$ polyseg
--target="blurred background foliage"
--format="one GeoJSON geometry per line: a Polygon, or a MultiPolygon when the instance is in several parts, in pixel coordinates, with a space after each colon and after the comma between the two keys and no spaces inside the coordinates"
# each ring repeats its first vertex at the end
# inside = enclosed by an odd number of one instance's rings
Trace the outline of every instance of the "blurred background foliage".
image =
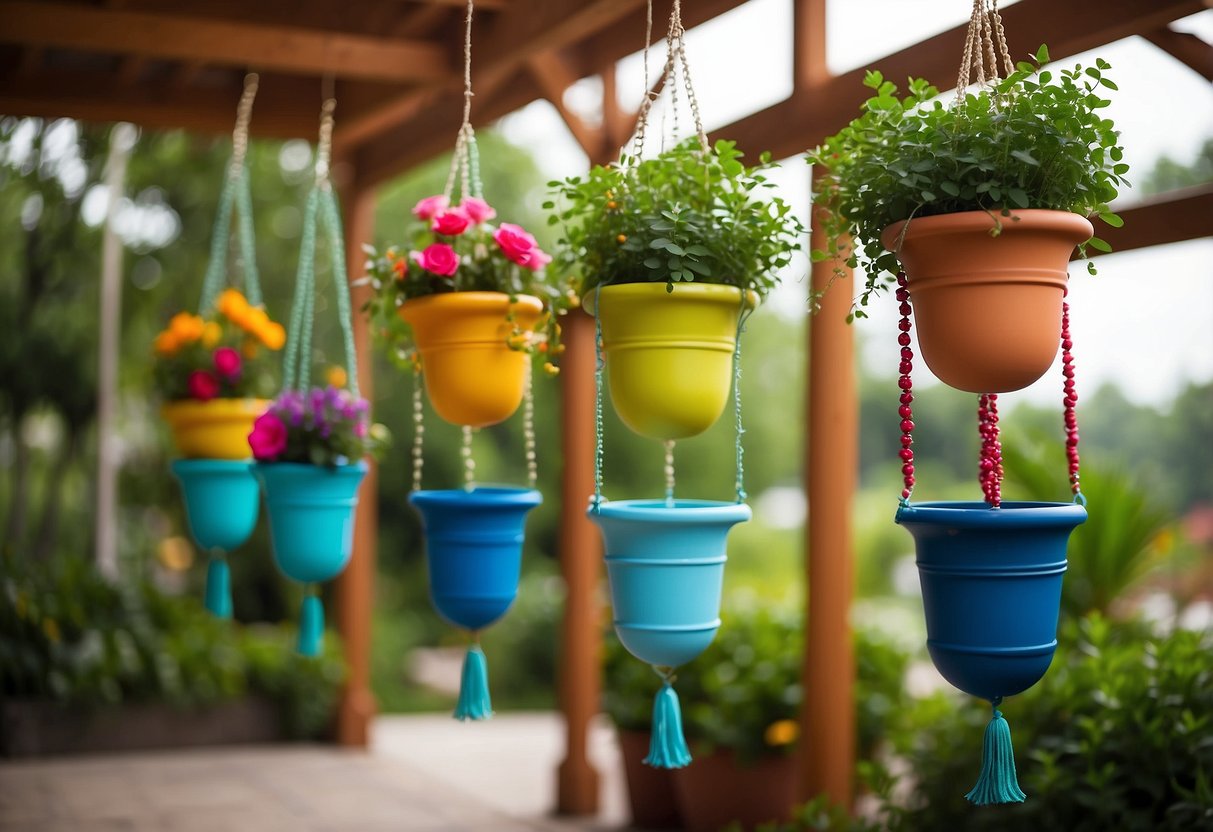
{"type": "MultiPolygon", "coordinates": [[[[228,142],[176,132],[139,134],[116,222],[125,247],[120,373],[120,553],[134,589],[120,592],[90,576],[96,447],[95,413],[101,223],[109,200],[101,180],[111,131],[105,127],[0,117],[0,566],[6,594],[0,628],[4,692],[67,699],[186,698],[263,683],[289,701],[300,684],[320,684],[297,666],[254,670],[283,636],[258,625],[292,619],[300,598],[273,568],[264,527],[231,558],[236,618],[254,627],[230,644],[197,609],[205,567],[188,538],[150,381],[150,340],[173,313],[197,305],[228,142]],[[179,670],[168,673],[131,658],[158,649],[173,657],[179,670]],[[171,634],[180,627],[206,634],[203,653],[171,634]],[[156,624],[140,632],[130,621],[156,624]]],[[[1152,636],[1137,616],[1168,626],[1206,621],[1190,611],[1209,604],[1213,531],[1213,383],[1191,384],[1167,407],[1136,405],[1115,385],[1085,392],[1079,408],[1090,519],[1074,536],[1064,600],[1063,652],[1047,682],[1007,708],[1029,793],[1080,795],[1097,818],[1103,789],[1114,789],[1133,810],[1166,800],[1208,806],[1210,781],[1169,775],[1159,759],[1192,759],[1200,778],[1209,778],[1207,727],[1202,745],[1191,739],[1210,707],[1197,700],[1213,687],[1195,656],[1209,645],[1198,636],[1152,636]],[[1136,671],[1161,661],[1183,665],[1165,679],[1136,671]],[[1142,784],[1112,782],[1108,760],[1142,784]],[[1138,711],[1173,690],[1179,705],[1138,711]]],[[[798,679],[802,597],[804,318],[760,309],[744,337],[745,463],[755,519],[732,533],[722,632],[708,654],[679,673],[689,732],[696,743],[754,754],[787,752],[796,737],[770,726],[793,719],[802,694],[798,679]]],[[[860,375],[860,484],[855,508],[861,769],[872,797],[888,810],[906,775],[889,773],[889,755],[909,762],[924,803],[906,802],[898,812],[926,812],[904,828],[978,828],[956,800],[976,758],[984,712],[921,684],[923,627],[910,539],[891,522],[900,485],[895,375],[860,375]]],[[[448,708],[454,697],[417,681],[415,651],[459,647],[464,637],[445,625],[429,606],[419,521],[409,507],[412,378],[376,357],[375,414],[397,437],[379,472],[380,541],[373,646],[373,685],[384,712],[448,708]]],[[[563,592],[555,550],[559,486],[559,384],[541,376],[535,392],[543,505],[530,516],[520,597],[508,616],[485,634],[497,710],[553,706],[563,592]]],[[[281,321],[289,306],[312,158],[309,144],[255,142],[250,157],[259,268],[270,314],[281,321]]],[[[923,389],[915,404],[919,492],[924,498],[973,498],[977,444],[974,398],[939,386],[923,389]]],[[[1065,499],[1060,403],[1056,408],[1020,404],[1004,412],[1009,499],[1065,499]]],[[[485,190],[504,219],[529,228],[545,247],[554,243],[539,211],[545,180],[530,153],[485,130],[480,137],[485,190]]],[[[732,421],[724,419],[701,438],[678,443],[679,493],[691,497],[731,499],[734,461],[732,421]]],[[[629,433],[606,408],[606,496],[660,496],[661,446],[629,433]]],[[[415,200],[442,190],[448,160],[439,158],[380,190],[374,242],[381,247],[399,238],[415,200]]],[[[625,727],[644,722],[658,678],[609,641],[606,707],[625,727]]],[[[524,470],[520,419],[479,433],[475,447],[482,481],[521,482],[524,470]]],[[[427,412],[425,486],[448,488],[460,480],[459,431],[427,412]]],[[[1213,141],[1193,165],[1165,159],[1142,189],[1147,192],[1211,179],[1213,141]]],[[[317,367],[341,358],[329,292],[318,295],[317,367]]],[[[1052,821],[1025,808],[1014,817],[1050,828],[1096,828],[1058,810],[1052,821]]],[[[831,828],[830,808],[814,804],[798,828],[831,828]]],[[[857,338],[883,337],[859,326],[857,338]]]]}

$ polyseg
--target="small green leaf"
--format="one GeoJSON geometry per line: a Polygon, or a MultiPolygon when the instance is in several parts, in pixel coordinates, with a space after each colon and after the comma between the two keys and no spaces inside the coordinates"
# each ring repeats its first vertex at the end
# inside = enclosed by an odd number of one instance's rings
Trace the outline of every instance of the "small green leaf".
{"type": "Polygon", "coordinates": [[[1110,244],[1098,237],[1091,237],[1086,244],[1099,251],[1109,253],[1112,251],[1110,244]]]}
{"type": "Polygon", "coordinates": [[[1041,44],[1035,55],[1037,63],[1042,65],[1049,62],[1050,60],[1048,49],[1046,44],[1041,44]]]}

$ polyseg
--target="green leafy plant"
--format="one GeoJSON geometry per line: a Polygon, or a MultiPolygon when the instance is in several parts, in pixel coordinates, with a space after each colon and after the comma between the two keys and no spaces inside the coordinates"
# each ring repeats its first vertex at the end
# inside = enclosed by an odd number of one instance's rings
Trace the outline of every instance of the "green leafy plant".
{"type": "MultiPolygon", "coordinates": [[[[1107,206],[1117,195],[1128,169],[1113,122],[1100,113],[1109,103],[1100,92],[1117,86],[1103,74],[1111,65],[1099,58],[1094,66],[1053,71],[1045,69],[1049,53],[1043,44],[1031,61],[1020,62],[1008,77],[948,105],[938,98],[938,90],[923,79],[910,79],[906,96],[876,71],[866,73],[865,85],[874,90],[859,117],[807,155],[810,163],[821,167],[813,203],[824,209],[824,230],[830,244],[811,253],[814,261],[836,259],[867,270],[867,283],[853,310],[853,317],[865,317],[863,309],[874,294],[892,284],[899,267],[896,251],[883,248],[879,236],[888,226],[905,219],[981,209],[996,218],[995,235],[1014,209],[1037,208],[1098,215],[1106,224],[1119,227],[1123,222],[1107,206]],[[839,248],[839,237],[850,234],[855,245],[839,248]]],[[[1110,251],[1108,244],[1095,236],[1079,247],[1110,251]]]]}
{"type": "Polygon", "coordinates": [[[675,283],[695,281],[736,286],[765,296],[778,282],[778,272],[791,262],[792,253],[800,249],[805,230],[784,199],[763,192],[773,188],[764,173],[772,167],[769,154],[763,154],[757,166],[747,167],[733,141],[718,141],[713,149],[704,153],[696,139],[688,139],[652,158],[641,161],[625,156],[616,164],[594,167],[587,175],[548,183],[555,199],[545,202],[550,224],[563,224],[556,266],[567,274],[580,276],[580,290],[583,294],[600,285],[643,282],[664,282],[672,292],[675,283]]]}

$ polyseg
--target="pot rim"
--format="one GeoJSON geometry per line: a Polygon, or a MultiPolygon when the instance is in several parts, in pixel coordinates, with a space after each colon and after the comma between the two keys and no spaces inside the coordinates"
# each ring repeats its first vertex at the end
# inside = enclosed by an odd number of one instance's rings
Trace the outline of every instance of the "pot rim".
{"type": "Polygon", "coordinates": [[[204,401],[193,399],[181,399],[164,402],[161,407],[161,415],[165,420],[183,423],[205,421],[209,423],[246,418],[250,415],[258,415],[256,411],[268,409],[271,399],[251,397],[218,397],[204,401]]]}
{"type": "MultiPolygon", "coordinates": [[[[675,282],[673,292],[667,291],[668,283],[656,281],[603,284],[600,291],[616,296],[653,303],[663,302],[659,299],[669,297],[676,300],[723,303],[727,300],[728,304],[739,308],[741,288],[732,285],[708,282],[675,282]]],[[[592,289],[582,295],[582,306],[589,315],[596,315],[595,296],[598,290],[592,289]]],[[[757,292],[751,289],[746,292],[746,309],[753,310],[760,305],[761,299],[757,292]]]]}
{"type": "Polygon", "coordinates": [[[898,221],[885,228],[880,237],[881,244],[887,251],[898,252],[893,246],[907,222],[906,237],[920,238],[979,233],[987,234],[1001,221],[1003,231],[1050,231],[1063,234],[1069,231],[1076,245],[1094,236],[1094,227],[1086,217],[1070,211],[1028,208],[1012,210],[1007,218],[998,213],[976,210],[933,215],[898,221]]]}
{"type": "Polygon", "coordinates": [[[899,506],[895,516],[895,522],[906,525],[941,526],[970,530],[1032,529],[1054,527],[1073,527],[1087,520],[1087,511],[1083,505],[1072,502],[1022,501],[1004,501],[997,510],[980,501],[937,501],[899,506]]]}
{"type": "Polygon", "coordinates": [[[211,458],[174,459],[170,464],[170,468],[174,475],[180,477],[184,475],[251,473],[254,462],[251,458],[243,460],[234,460],[211,458]]]}
{"type": "Polygon", "coordinates": [[[721,522],[736,523],[748,521],[752,516],[752,511],[746,503],[678,498],[671,508],[663,498],[612,501],[605,500],[598,506],[590,506],[588,514],[591,519],[598,517],[671,525],[710,522],[721,522]]]}
{"type": "Polygon", "coordinates": [[[538,490],[519,486],[499,485],[478,485],[471,490],[461,489],[422,490],[410,492],[408,500],[412,505],[427,506],[462,507],[472,506],[485,507],[519,506],[536,507],[542,503],[542,494],[538,490]]]}
{"type": "Polygon", "coordinates": [[[312,464],[284,461],[263,461],[253,460],[252,464],[254,471],[265,472],[269,471],[303,473],[307,471],[317,471],[326,472],[332,475],[350,475],[354,473],[364,474],[369,468],[368,463],[364,460],[331,467],[312,464]]]}
{"type": "Polygon", "coordinates": [[[516,300],[511,305],[508,293],[491,291],[452,291],[432,294],[410,299],[403,302],[400,307],[402,315],[404,309],[419,310],[430,306],[441,305],[451,299],[459,299],[461,306],[472,307],[478,311],[508,311],[509,307],[526,309],[538,314],[544,309],[541,299],[535,296],[521,293],[515,296],[516,300]]]}

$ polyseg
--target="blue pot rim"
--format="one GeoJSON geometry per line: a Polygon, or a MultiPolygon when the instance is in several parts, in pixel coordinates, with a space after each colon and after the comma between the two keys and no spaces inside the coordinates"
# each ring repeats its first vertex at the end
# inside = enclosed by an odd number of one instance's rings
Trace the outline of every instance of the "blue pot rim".
{"type": "Polygon", "coordinates": [[[706,522],[737,523],[749,520],[753,514],[751,508],[744,503],[704,500],[676,499],[671,507],[665,499],[658,499],[603,501],[596,507],[591,505],[587,514],[592,518],[599,517],[673,525],[684,524],[698,524],[706,522]]]}
{"type": "Polygon", "coordinates": [[[242,460],[204,459],[175,459],[170,464],[170,469],[176,476],[197,474],[220,473],[226,474],[247,472],[251,473],[254,463],[252,459],[242,460]]]}
{"type": "Polygon", "coordinates": [[[980,501],[939,501],[899,506],[894,519],[897,523],[927,526],[933,525],[970,530],[997,530],[1055,528],[1071,528],[1085,521],[1087,514],[1085,507],[1076,503],[1017,501],[1003,502],[1000,508],[995,509],[980,501]]]}
{"type": "Polygon", "coordinates": [[[308,463],[284,462],[263,462],[255,461],[252,463],[254,471],[265,472],[272,471],[284,473],[293,473],[302,475],[317,472],[347,476],[357,473],[361,475],[368,471],[369,467],[365,460],[331,467],[315,465],[308,463]]]}
{"type": "Polygon", "coordinates": [[[532,508],[542,504],[542,493],[535,489],[502,485],[478,485],[473,490],[459,489],[427,490],[410,492],[408,500],[411,504],[421,507],[437,506],[450,507],[501,507],[512,506],[532,508]]]}

